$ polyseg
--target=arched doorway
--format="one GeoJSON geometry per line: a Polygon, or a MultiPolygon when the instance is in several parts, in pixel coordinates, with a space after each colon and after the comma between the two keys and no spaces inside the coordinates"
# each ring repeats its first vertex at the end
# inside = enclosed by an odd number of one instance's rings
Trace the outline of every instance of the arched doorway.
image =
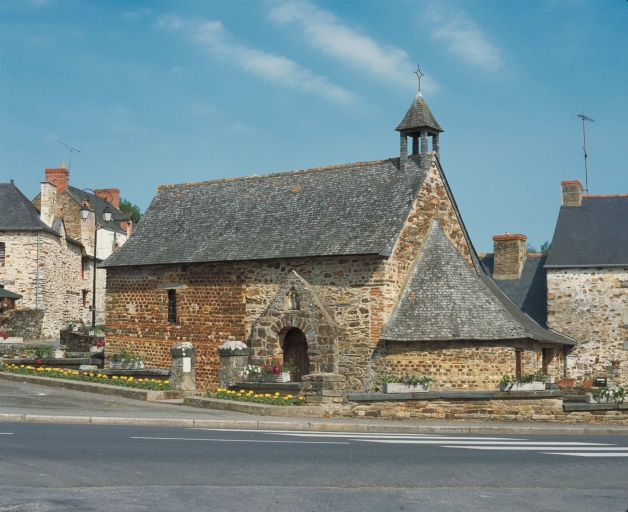
{"type": "Polygon", "coordinates": [[[299,328],[291,328],[285,335],[283,347],[283,359],[284,363],[291,359],[299,370],[291,376],[291,381],[296,382],[300,382],[303,376],[310,374],[310,366],[308,354],[308,344],[304,333],[299,328]]]}

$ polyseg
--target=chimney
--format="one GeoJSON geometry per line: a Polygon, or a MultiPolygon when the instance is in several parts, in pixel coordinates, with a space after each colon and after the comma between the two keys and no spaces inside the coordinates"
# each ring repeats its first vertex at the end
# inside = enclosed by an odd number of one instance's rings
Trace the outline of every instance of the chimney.
{"type": "Polygon", "coordinates": [[[569,181],[561,181],[562,195],[562,206],[581,206],[582,199],[583,187],[581,183],[577,180],[573,180],[569,181]]]}
{"type": "Polygon", "coordinates": [[[69,185],[69,172],[67,168],[66,169],[63,161],[60,168],[49,168],[45,169],[45,181],[56,185],[57,193],[61,193],[65,191],[69,185]]]}
{"type": "Polygon", "coordinates": [[[45,181],[41,182],[40,195],[40,218],[47,226],[51,227],[57,211],[57,206],[56,202],[57,194],[57,186],[51,182],[45,181]]]}
{"type": "Polygon", "coordinates": [[[119,189],[115,188],[108,188],[104,189],[97,189],[94,191],[97,196],[102,198],[108,201],[117,208],[119,208],[120,200],[120,193],[119,189]]]}
{"type": "Polygon", "coordinates": [[[527,253],[525,244],[527,239],[525,235],[508,233],[501,235],[497,235],[493,237],[494,245],[494,252],[493,279],[519,279],[521,275],[526,259],[527,253]]]}
{"type": "Polygon", "coordinates": [[[126,224],[127,238],[130,237],[133,231],[133,224],[132,220],[129,220],[126,224]]]}
{"type": "Polygon", "coordinates": [[[91,210],[91,206],[89,202],[84,201],[83,204],[90,208],[87,219],[81,219],[80,221],[81,233],[80,240],[85,248],[87,255],[93,256],[94,242],[94,234],[96,226],[95,217],[95,213],[91,210]]]}

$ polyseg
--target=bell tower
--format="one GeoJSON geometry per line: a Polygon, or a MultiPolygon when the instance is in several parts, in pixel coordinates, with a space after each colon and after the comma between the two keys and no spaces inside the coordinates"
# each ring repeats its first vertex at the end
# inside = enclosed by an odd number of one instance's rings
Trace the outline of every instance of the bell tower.
{"type": "Polygon", "coordinates": [[[401,169],[403,169],[408,159],[407,137],[412,137],[412,155],[419,155],[426,156],[428,152],[428,137],[432,137],[432,150],[439,156],[439,133],[444,131],[435,119],[430,109],[420,91],[419,91],[406,114],[396,130],[400,132],[400,159],[401,169]]]}

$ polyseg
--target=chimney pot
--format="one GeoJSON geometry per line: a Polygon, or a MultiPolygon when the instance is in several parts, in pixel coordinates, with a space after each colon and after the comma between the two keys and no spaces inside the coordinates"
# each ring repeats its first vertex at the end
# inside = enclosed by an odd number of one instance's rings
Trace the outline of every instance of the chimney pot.
{"type": "Polygon", "coordinates": [[[583,190],[583,187],[580,181],[576,180],[572,180],[568,181],[561,181],[562,195],[562,206],[581,206],[583,190]]]}
{"type": "Polygon", "coordinates": [[[493,236],[494,249],[493,278],[498,280],[507,279],[520,279],[527,255],[526,246],[527,236],[520,234],[513,234],[508,233],[501,235],[493,236]]]}
{"type": "Polygon", "coordinates": [[[62,161],[62,164],[60,168],[49,168],[45,169],[45,181],[52,184],[56,185],[57,189],[57,193],[62,193],[66,190],[69,185],[69,172],[62,161]]]}
{"type": "Polygon", "coordinates": [[[115,188],[108,188],[104,189],[97,189],[94,191],[97,196],[102,198],[108,201],[117,208],[119,208],[120,202],[120,193],[119,189],[115,188]]]}

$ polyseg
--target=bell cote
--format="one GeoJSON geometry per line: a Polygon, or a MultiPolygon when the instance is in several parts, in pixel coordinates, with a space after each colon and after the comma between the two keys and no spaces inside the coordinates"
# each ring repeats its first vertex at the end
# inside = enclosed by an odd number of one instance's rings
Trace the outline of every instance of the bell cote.
{"type": "Polygon", "coordinates": [[[400,155],[401,169],[407,163],[408,155],[407,138],[412,137],[412,155],[427,155],[428,151],[428,137],[432,137],[432,151],[439,155],[439,133],[444,131],[435,119],[422,94],[418,92],[412,104],[399,125],[395,130],[400,132],[400,155]]]}

